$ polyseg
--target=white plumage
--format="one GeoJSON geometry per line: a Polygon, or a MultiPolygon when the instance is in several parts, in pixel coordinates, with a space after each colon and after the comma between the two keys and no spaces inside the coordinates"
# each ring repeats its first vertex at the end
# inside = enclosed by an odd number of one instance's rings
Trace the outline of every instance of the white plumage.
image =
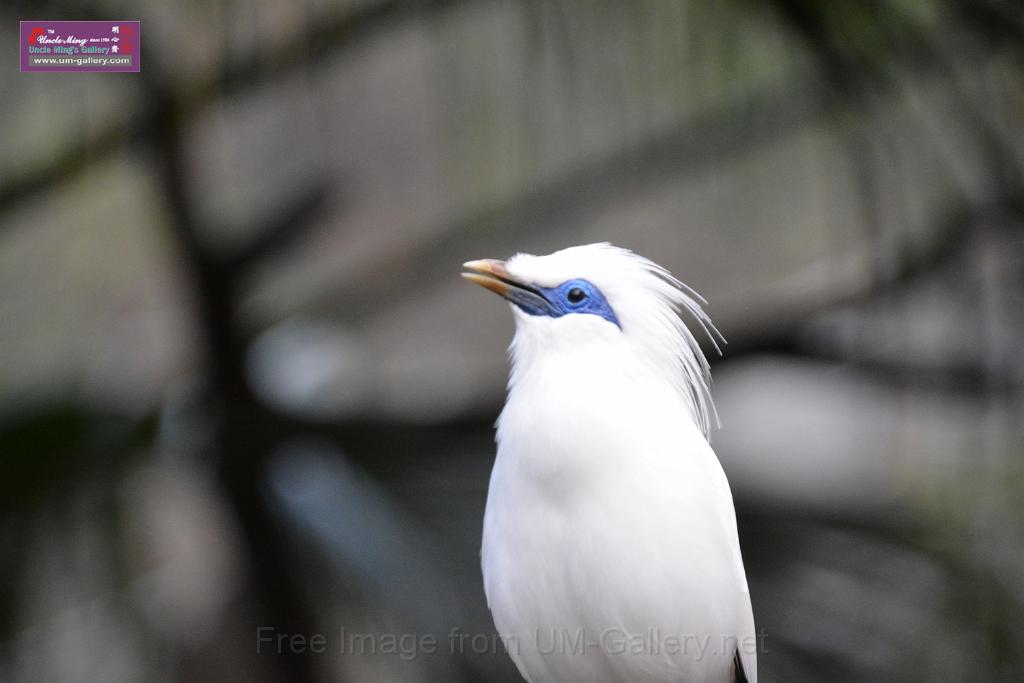
{"type": "Polygon", "coordinates": [[[466,277],[510,299],[516,323],[507,400],[497,424],[498,451],[491,478],[484,523],[482,564],[486,596],[497,628],[523,677],[532,683],[706,681],[757,680],[754,626],[729,484],[707,440],[708,424],[716,418],[708,390],[708,365],[696,341],[679,317],[680,309],[690,312],[709,334],[718,334],[692,293],[659,265],[608,243],[569,248],[547,256],[518,255],[507,261],[468,262],[466,277]]]}

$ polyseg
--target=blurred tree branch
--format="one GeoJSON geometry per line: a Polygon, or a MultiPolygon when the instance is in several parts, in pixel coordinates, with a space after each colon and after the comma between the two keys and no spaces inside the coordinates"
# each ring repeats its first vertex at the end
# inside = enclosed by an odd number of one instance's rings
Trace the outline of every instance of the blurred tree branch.
{"type": "MultiPolygon", "coordinates": [[[[199,315],[199,327],[206,344],[209,378],[208,397],[215,420],[212,442],[220,479],[239,524],[249,558],[248,567],[253,584],[253,600],[265,621],[281,632],[306,634],[315,632],[315,620],[296,585],[294,569],[287,566],[288,553],[286,534],[268,507],[264,487],[266,461],[277,442],[267,426],[273,424],[273,415],[251,393],[244,372],[245,345],[234,327],[235,272],[222,266],[200,239],[203,231],[187,186],[182,121],[174,115],[175,107],[167,106],[168,118],[162,119],[155,153],[171,220],[171,226],[185,262],[191,270],[195,285],[194,299],[199,315]]],[[[273,659],[267,659],[282,680],[306,683],[319,680],[313,660],[286,648],[273,659]]],[[[153,83],[154,96],[161,99],[161,84],[153,83]]]]}
{"type": "Polygon", "coordinates": [[[313,186],[305,190],[285,206],[278,210],[276,214],[265,219],[262,224],[252,230],[253,237],[245,244],[222,257],[222,267],[233,272],[244,270],[257,261],[285,248],[298,240],[316,225],[316,221],[322,214],[332,191],[332,182],[321,179],[313,186]]]}

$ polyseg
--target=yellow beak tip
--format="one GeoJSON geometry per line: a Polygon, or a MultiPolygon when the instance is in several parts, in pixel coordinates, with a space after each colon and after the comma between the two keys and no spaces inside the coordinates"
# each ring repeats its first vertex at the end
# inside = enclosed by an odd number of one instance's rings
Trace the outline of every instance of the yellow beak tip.
{"type": "Polygon", "coordinates": [[[470,260],[463,264],[463,268],[468,272],[461,273],[463,278],[501,295],[505,294],[508,290],[508,285],[501,279],[508,276],[504,262],[491,259],[470,260]]]}

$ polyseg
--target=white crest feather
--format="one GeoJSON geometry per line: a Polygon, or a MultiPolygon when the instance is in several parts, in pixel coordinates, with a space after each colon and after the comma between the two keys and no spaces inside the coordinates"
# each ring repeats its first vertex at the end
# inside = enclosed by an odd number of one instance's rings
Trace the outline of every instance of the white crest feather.
{"type": "Polygon", "coordinates": [[[709,363],[698,341],[686,324],[682,316],[684,311],[694,318],[719,354],[721,353],[720,341],[723,345],[726,341],[702,307],[707,302],[700,294],[676,278],[666,269],[650,260],[627,251],[623,250],[659,278],[666,285],[657,288],[659,294],[672,309],[668,322],[671,328],[671,335],[677,341],[669,345],[675,347],[672,352],[676,356],[682,380],[680,390],[687,396],[693,417],[705,436],[709,436],[712,421],[720,428],[720,421],[710,392],[711,378],[709,363]]]}

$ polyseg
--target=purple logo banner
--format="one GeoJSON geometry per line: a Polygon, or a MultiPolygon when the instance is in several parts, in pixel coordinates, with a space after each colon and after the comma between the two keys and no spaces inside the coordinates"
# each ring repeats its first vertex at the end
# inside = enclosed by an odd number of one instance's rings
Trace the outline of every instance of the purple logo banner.
{"type": "Polygon", "coordinates": [[[20,71],[25,72],[139,72],[141,67],[139,50],[140,40],[140,21],[20,21],[20,71]]]}

